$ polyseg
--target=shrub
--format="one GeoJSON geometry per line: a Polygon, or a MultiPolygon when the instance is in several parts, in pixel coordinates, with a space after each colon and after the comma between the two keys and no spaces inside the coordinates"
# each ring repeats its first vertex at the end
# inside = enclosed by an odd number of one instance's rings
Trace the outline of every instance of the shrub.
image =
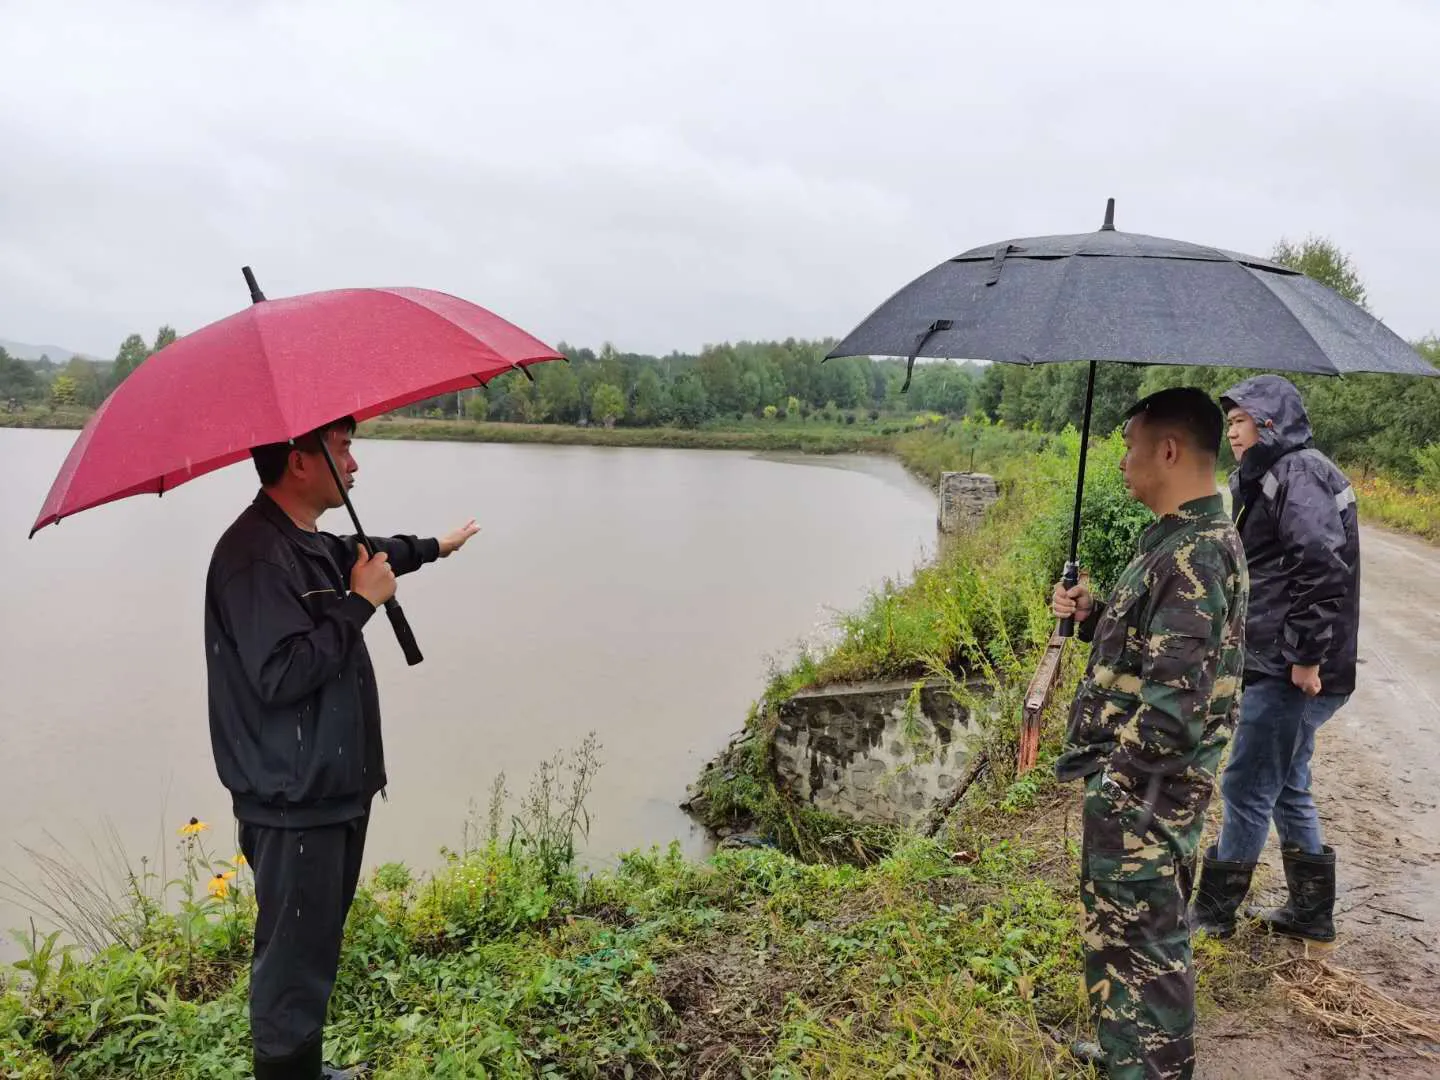
{"type": "Polygon", "coordinates": [[[1417,484],[1421,491],[1431,494],[1440,495],[1440,443],[1432,443],[1414,453],[1418,471],[1417,484]]]}

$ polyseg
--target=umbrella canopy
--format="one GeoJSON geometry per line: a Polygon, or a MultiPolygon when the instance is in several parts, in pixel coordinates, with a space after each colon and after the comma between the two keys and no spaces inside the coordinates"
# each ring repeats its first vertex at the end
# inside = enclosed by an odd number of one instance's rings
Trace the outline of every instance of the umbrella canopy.
{"type": "MultiPolygon", "coordinates": [[[[1092,233],[1019,239],[984,245],[947,260],[895,293],[845,337],[826,357],[873,355],[908,357],[906,387],[919,356],[1029,364],[1090,361],[1072,528],[1064,581],[1073,586],[1078,578],[1077,552],[1096,367],[1097,362],[1231,367],[1332,375],[1365,372],[1435,376],[1440,372],[1374,316],[1312,278],[1270,261],[1181,241],[1120,232],[1114,228],[1114,199],[1109,200],[1102,228],[1092,233]]],[[[1067,636],[1074,627],[1065,619],[1059,633],[1067,636]]]]}
{"type": "Polygon", "coordinates": [[[293,439],[347,414],[362,420],[433,396],[483,384],[505,372],[563,357],[552,348],[486,309],[445,293],[413,288],[358,288],[326,291],[261,302],[185,336],[148,358],[108,397],[85,426],[58,473],[31,532],[103,503],[142,493],[161,494],[199,476],[247,457],[251,447],[293,439]]]}
{"type": "Polygon", "coordinates": [[[1082,361],[1234,367],[1329,375],[1365,372],[1433,376],[1439,373],[1378,318],[1308,276],[1267,260],[1190,243],[1114,230],[1112,199],[1102,229],[1092,233],[1018,239],[978,247],[939,264],[891,296],[843,339],[828,356],[882,355],[976,359],[1025,364],[1082,361]]]}

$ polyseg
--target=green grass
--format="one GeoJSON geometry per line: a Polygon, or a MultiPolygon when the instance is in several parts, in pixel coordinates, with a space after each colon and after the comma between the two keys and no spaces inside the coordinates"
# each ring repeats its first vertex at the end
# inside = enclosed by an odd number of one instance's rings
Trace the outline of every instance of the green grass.
{"type": "Polygon", "coordinates": [[[913,472],[932,483],[938,482],[942,472],[955,471],[1002,473],[1012,469],[1016,462],[1029,455],[1042,453],[1054,445],[1061,436],[1012,429],[985,419],[966,418],[959,421],[942,421],[919,426],[897,434],[894,451],[897,457],[913,472]]]}
{"type": "Polygon", "coordinates": [[[1358,498],[1358,508],[1362,519],[1378,525],[1414,535],[1440,544],[1440,491],[1421,491],[1384,477],[1354,480],[1358,498]]]}
{"type": "MultiPolygon", "coordinates": [[[[774,849],[725,852],[697,865],[671,850],[628,853],[614,871],[582,877],[568,857],[548,860],[536,838],[573,839],[563,813],[541,825],[534,797],[516,814],[508,843],[493,810],[490,829],[423,879],[392,863],[364,883],[351,913],[327,1039],[331,1058],[372,1061],[382,1077],[941,1076],[1023,1077],[1082,1076],[1057,1043],[1082,1024],[1070,849],[1057,829],[1023,827],[1054,809],[1049,795],[1027,810],[1009,813],[1002,829],[967,819],[938,840],[911,839],[870,867],[805,863],[774,849]]],[[[223,899],[204,896],[216,865],[199,838],[182,840],[188,871],[168,889],[170,903],[144,903],[132,938],[82,960],[32,940],[22,978],[8,977],[0,994],[0,1074],[9,1077],[241,1077],[247,1075],[246,962],[253,922],[253,893],[244,867],[223,899]]],[[[548,797],[570,806],[569,786],[551,779],[548,797]]]]}

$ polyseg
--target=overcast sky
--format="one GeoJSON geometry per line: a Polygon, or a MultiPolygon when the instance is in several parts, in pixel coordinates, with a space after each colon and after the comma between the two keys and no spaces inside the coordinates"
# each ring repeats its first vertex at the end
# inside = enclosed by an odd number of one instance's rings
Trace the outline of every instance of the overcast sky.
{"type": "Polygon", "coordinates": [[[239,266],[251,263],[270,296],[345,286],[405,284],[447,290],[490,308],[547,340],[660,352],[728,339],[842,335],[882,299],[939,260],[989,240],[1096,228],[1107,196],[1117,197],[1119,228],[1265,254],[1278,238],[1327,234],[1354,256],[1377,313],[1407,339],[1440,329],[1440,294],[1428,245],[1440,236],[1440,4],[1429,0],[1207,0],[1193,3],[943,2],[514,3],[248,2],[0,3],[0,337],[111,356],[125,333],[172,322],[183,334],[246,304],[239,266]]]}

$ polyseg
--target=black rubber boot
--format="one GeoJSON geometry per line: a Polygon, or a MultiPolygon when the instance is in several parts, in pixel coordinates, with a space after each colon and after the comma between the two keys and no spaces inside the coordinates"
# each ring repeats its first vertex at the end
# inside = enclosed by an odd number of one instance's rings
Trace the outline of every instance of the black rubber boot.
{"type": "Polygon", "coordinates": [[[255,1080],[322,1080],[323,1044],[317,1042],[287,1059],[271,1060],[254,1059],[253,1066],[255,1080]]]}
{"type": "Polygon", "coordinates": [[[1333,847],[1326,846],[1320,855],[1307,854],[1295,849],[1285,849],[1282,854],[1289,893],[1289,901],[1282,907],[1258,912],[1257,917],[1272,932],[1310,942],[1328,945],[1335,941],[1333,914],[1335,895],[1335,856],[1333,847]]]}
{"type": "Polygon", "coordinates": [[[1202,874],[1195,900],[1188,913],[1188,920],[1191,931],[1203,930],[1210,936],[1223,939],[1231,937],[1235,931],[1237,911],[1249,889],[1256,864],[1220,861],[1216,858],[1217,848],[1213,845],[1204,853],[1202,874]]]}

